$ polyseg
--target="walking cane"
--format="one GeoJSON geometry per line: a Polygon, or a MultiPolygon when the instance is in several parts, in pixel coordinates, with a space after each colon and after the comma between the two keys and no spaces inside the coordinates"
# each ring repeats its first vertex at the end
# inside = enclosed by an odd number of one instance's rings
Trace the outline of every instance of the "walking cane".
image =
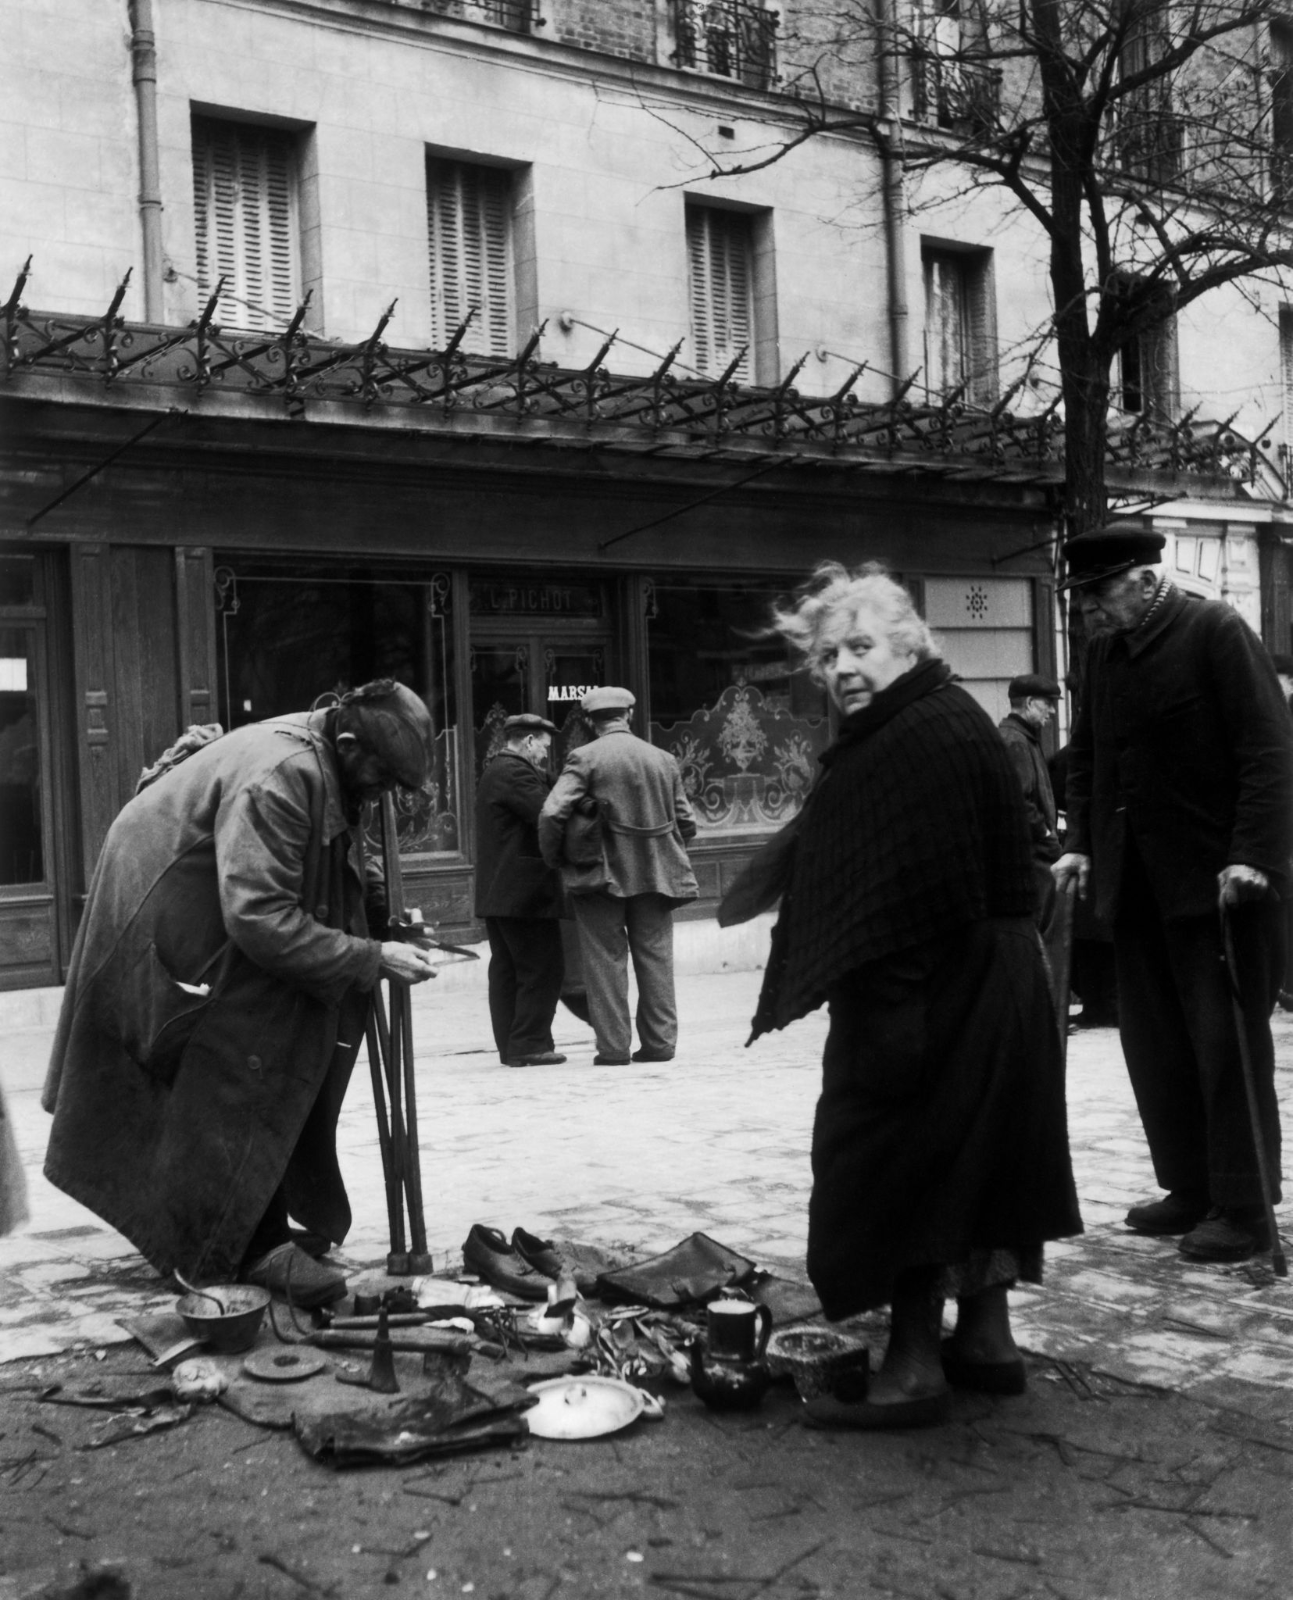
{"type": "Polygon", "coordinates": [[[1230,909],[1224,902],[1221,908],[1224,952],[1232,1007],[1263,1204],[1271,1243],[1272,1272],[1279,1277],[1286,1277],[1288,1273],[1287,1263],[1276,1224],[1265,1144],[1262,1136],[1254,1070],[1250,1053],[1236,958],[1230,909]]]}

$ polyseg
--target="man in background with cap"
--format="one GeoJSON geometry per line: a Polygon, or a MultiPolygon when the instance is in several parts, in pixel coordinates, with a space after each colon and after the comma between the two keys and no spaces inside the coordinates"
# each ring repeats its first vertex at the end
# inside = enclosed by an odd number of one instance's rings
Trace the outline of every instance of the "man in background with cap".
{"type": "Polygon", "coordinates": [[[631,952],[639,994],[636,1020],[640,1045],[631,1060],[660,1063],[674,1058],[678,1036],[673,966],[672,908],[699,896],[684,844],[697,832],[675,757],[632,734],[628,721],[636,699],[626,688],[606,687],[589,691],[580,704],[597,737],[571,753],[539,819],[539,841],[545,861],[560,867],[579,930],[590,1017],[597,1041],[596,1065],[628,1065],[632,1038],[628,1002],[627,953],[631,952]],[[601,849],[591,863],[573,859],[565,847],[570,820],[594,810],[600,822],[601,849]]]}
{"type": "Polygon", "coordinates": [[[1061,691],[1056,681],[1036,673],[1016,676],[1007,687],[1011,710],[998,726],[1023,789],[1039,891],[1037,925],[1045,931],[1050,921],[1056,892],[1050,869],[1061,853],[1057,831],[1057,810],[1046,760],[1041,747],[1040,733],[1053,717],[1061,691]]]}
{"type": "Polygon", "coordinates": [[[161,1274],[177,1271],[199,1283],[235,1279],[290,1293],[300,1305],[324,1304],[346,1293],[345,1275],[302,1250],[289,1228],[289,1214],[325,1246],[346,1236],[351,1215],[335,1152],[336,1121],[379,975],[414,984],[435,975],[428,957],[411,945],[383,938],[385,886],[367,867],[359,828],[361,807],[395,787],[419,788],[430,769],[431,718],[417,694],[387,679],[345,693],[333,707],[249,724],[183,755],[184,740],[149,772],[107,832],[72,955],[43,1101],[53,1116],[45,1176],[126,1236],[161,1274]]]}
{"type": "Polygon", "coordinates": [[[477,788],[476,811],[477,854],[475,911],[484,919],[491,952],[488,987],[491,1022],[501,1061],[510,1068],[563,1063],[567,1058],[553,1049],[552,1024],[565,973],[558,921],[563,906],[559,875],[542,860],[538,839],[538,818],[552,786],[546,776],[555,725],[540,716],[526,713],[508,718],[503,727],[505,746],[486,765],[477,788]]]}
{"type": "Polygon", "coordinates": [[[1113,928],[1123,1050],[1164,1199],[1132,1207],[1126,1222],[1142,1234],[1180,1235],[1183,1254],[1202,1261],[1238,1261],[1270,1246],[1224,958],[1220,911],[1230,918],[1268,1166],[1278,1189],[1279,1127],[1270,1021],[1284,966],[1284,914],[1293,836],[1293,729],[1269,657],[1246,623],[1228,605],[1183,594],[1158,567],[1165,538],[1133,522],[1118,522],[1066,542],[1067,588],[1074,590],[1089,640],[1067,784],[1068,850],[1053,868],[1061,888],[1072,878],[1113,928]]]}

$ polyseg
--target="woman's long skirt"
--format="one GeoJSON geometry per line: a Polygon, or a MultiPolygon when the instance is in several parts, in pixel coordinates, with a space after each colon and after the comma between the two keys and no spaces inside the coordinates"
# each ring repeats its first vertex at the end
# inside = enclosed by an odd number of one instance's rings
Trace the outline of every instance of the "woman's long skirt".
{"type": "Polygon", "coordinates": [[[916,1266],[959,1268],[1010,1252],[1028,1277],[1039,1275],[1041,1242],[1082,1232],[1068,1149],[1063,1056],[1039,941],[1031,919],[997,919],[970,924],[944,938],[863,966],[834,989],[812,1148],[813,1186],[809,1218],[808,1270],[829,1318],[845,1317],[890,1302],[896,1276],[916,1266]]]}

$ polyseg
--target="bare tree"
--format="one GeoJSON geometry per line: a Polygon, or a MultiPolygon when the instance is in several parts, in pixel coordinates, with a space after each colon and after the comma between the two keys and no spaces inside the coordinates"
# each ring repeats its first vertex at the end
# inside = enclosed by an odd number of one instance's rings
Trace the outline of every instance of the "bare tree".
{"type": "Polygon", "coordinates": [[[1278,0],[821,0],[799,6],[783,47],[796,128],[744,157],[712,158],[712,176],[732,176],[764,167],[824,131],[863,130],[875,141],[883,168],[919,185],[942,173],[937,200],[981,186],[1003,190],[1038,229],[1048,256],[1054,349],[1065,419],[1065,518],[1069,532],[1092,526],[1107,514],[1106,447],[1115,369],[1122,375],[1119,397],[1149,420],[1172,409],[1171,383],[1154,385],[1137,366],[1181,310],[1224,284],[1250,285],[1293,264],[1293,150],[1293,27],[1286,32],[1278,0]],[[868,62],[879,63],[869,91],[856,89],[868,62]]]}

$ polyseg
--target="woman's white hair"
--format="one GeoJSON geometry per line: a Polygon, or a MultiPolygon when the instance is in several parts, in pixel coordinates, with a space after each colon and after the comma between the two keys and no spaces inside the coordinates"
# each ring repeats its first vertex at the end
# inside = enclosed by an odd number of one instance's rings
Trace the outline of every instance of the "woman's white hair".
{"type": "Polygon", "coordinates": [[[942,656],[927,625],[918,613],[910,595],[879,562],[869,562],[852,571],[836,561],[819,563],[811,579],[797,591],[792,605],[773,608],[772,629],[791,645],[815,677],[819,676],[824,634],[837,617],[864,611],[877,620],[896,653],[912,655],[918,662],[942,656]]]}

